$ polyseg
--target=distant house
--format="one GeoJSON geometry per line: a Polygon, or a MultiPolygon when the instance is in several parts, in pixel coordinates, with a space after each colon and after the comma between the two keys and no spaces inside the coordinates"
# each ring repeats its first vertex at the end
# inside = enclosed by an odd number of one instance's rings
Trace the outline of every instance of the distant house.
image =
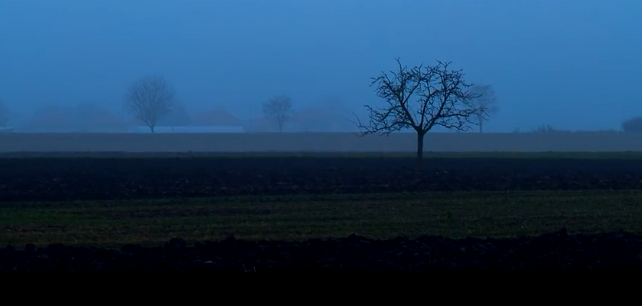
{"type": "MultiPolygon", "coordinates": [[[[159,120],[154,128],[154,133],[244,133],[245,130],[240,120],[224,110],[217,109],[190,115],[185,110],[179,110],[175,116],[166,118],[159,120]]],[[[128,132],[137,133],[151,133],[151,129],[140,120],[136,119],[132,119],[129,123],[128,132]]]]}
{"type": "Polygon", "coordinates": [[[192,116],[191,125],[200,126],[242,126],[242,121],[230,113],[224,110],[220,109],[217,109],[198,113],[192,116]]]}
{"type": "MultiPolygon", "coordinates": [[[[162,134],[171,133],[243,133],[246,131],[240,126],[156,126],[154,129],[154,133],[164,133],[162,134]]],[[[130,129],[130,132],[135,133],[151,133],[150,127],[146,126],[135,126],[130,129]]]]}

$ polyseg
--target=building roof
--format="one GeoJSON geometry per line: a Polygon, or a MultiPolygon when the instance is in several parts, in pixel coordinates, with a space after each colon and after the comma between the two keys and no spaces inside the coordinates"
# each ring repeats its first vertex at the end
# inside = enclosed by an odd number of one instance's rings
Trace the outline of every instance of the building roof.
{"type": "MultiPolygon", "coordinates": [[[[157,126],[153,129],[155,133],[242,133],[246,131],[240,126],[157,126]]],[[[136,126],[132,128],[131,127],[130,132],[139,133],[151,133],[151,129],[147,126],[136,126]]]]}
{"type": "Polygon", "coordinates": [[[242,121],[230,113],[224,110],[220,109],[216,109],[212,110],[198,113],[192,116],[192,124],[198,126],[242,126],[242,121]]]}

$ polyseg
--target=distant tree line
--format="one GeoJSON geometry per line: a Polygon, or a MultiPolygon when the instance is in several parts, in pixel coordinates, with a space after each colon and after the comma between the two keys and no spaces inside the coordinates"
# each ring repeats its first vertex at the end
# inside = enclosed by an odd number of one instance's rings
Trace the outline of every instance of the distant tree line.
{"type": "Polygon", "coordinates": [[[621,125],[621,128],[623,132],[628,133],[642,133],[642,116],[638,116],[623,121],[621,125]]]}
{"type": "MultiPolygon", "coordinates": [[[[138,121],[144,123],[153,134],[156,126],[162,125],[168,121],[185,123],[186,111],[184,107],[180,102],[174,89],[164,77],[159,75],[149,75],[140,78],[131,84],[124,96],[124,106],[138,121]]],[[[327,114],[336,112],[326,112],[324,116],[318,113],[318,117],[306,118],[295,118],[293,106],[293,102],[290,96],[285,95],[276,95],[262,103],[262,111],[264,118],[269,125],[279,132],[284,132],[287,125],[292,123],[298,119],[298,124],[304,127],[309,127],[314,125],[316,120],[322,124],[329,124],[327,114]],[[306,121],[302,124],[301,120],[306,121]]],[[[329,101],[324,107],[338,109],[342,107],[329,101]]]]}

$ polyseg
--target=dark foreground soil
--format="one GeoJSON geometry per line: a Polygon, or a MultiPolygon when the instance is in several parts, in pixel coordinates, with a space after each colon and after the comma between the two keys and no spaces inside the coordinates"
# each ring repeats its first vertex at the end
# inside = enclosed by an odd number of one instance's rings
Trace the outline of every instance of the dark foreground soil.
{"type": "Polygon", "coordinates": [[[342,158],[242,158],[236,159],[192,158],[4,158],[0,160],[0,201],[28,201],[156,198],[167,197],[204,197],[238,195],[310,194],[480,190],[617,190],[642,188],[642,160],[471,159],[427,159],[421,171],[416,169],[414,159],[406,158],[342,158]]]}
{"type": "Polygon", "coordinates": [[[52,245],[42,249],[27,244],[25,251],[17,251],[10,247],[0,251],[0,271],[122,271],[145,270],[186,271],[195,270],[212,271],[262,272],[273,271],[387,271],[478,270],[553,271],[588,270],[633,270],[642,271],[642,238],[626,233],[569,236],[564,228],[559,232],[535,237],[523,237],[512,239],[484,240],[478,239],[452,240],[439,237],[421,237],[415,240],[400,238],[393,240],[377,241],[354,235],[347,238],[328,240],[312,240],[302,243],[270,242],[252,242],[229,239],[219,242],[207,242],[188,247],[182,239],[174,239],[162,247],[155,248],[127,245],[120,250],[105,250],[57,245],[52,245]]]}

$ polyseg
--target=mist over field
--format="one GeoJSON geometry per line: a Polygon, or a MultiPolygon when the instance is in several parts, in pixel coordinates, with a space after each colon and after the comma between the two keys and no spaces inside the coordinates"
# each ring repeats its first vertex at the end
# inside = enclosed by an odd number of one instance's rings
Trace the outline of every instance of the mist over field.
{"type": "MultiPolygon", "coordinates": [[[[463,69],[467,82],[492,85],[496,93],[499,110],[484,121],[484,132],[527,132],[547,126],[560,130],[620,130],[623,120],[642,114],[642,106],[637,90],[642,68],[642,41],[640,37],[642,2],[634,0],[546,0],[372,1],[342,0],[192,0],[188,1],[168,0],[22,0],[0,2],[0,98],[8,114],[7,124],[16,132],[145,132],[147,127],[124,106],[127,90],[137,80],[148,75],[161,75],[174,90],[177,107],[157,121],[158,133],[166,133],[169,126],[189,126],[217,132],[279,132],[278,124],[266,117],[263,105],[275,97],[288,97],[291,102],[291,118],[282,125],[282,132],[357,132],[354,115],[367,120],[365,105],[380,107],[384,102],[370,85],[373,76],[396,69],[395,57],[408,66],[452,61],[452,69],[463,69]]],[[[436,125],[430,132],[447,132],[445,128],[436,125]]],[[[186,128],[178,132],[191,133],[197,130],[186,128]]]]}
{"type": "MultiPolygon", "coordinates": [[[[177,153],[181,152],[198,153],[252,153],[265,152],[288,153],[349,153],[353,152],[376,153],[408,153],[416,151],[416,135],[409,133],[398,133],[387,136],[370,135],[363,137],[349,133],[253,133],[231,134],[110,134],[106,133],[86,134],[66,134],[12,133],[14,134],[0,134],[0,153],[42,152],[156,152],[177,153]]],[[[428,133],[425,137],[424,152],[621,152],[642,151],[642,135],[636,134],[600,132],[572,133],[428,133]]]]}

